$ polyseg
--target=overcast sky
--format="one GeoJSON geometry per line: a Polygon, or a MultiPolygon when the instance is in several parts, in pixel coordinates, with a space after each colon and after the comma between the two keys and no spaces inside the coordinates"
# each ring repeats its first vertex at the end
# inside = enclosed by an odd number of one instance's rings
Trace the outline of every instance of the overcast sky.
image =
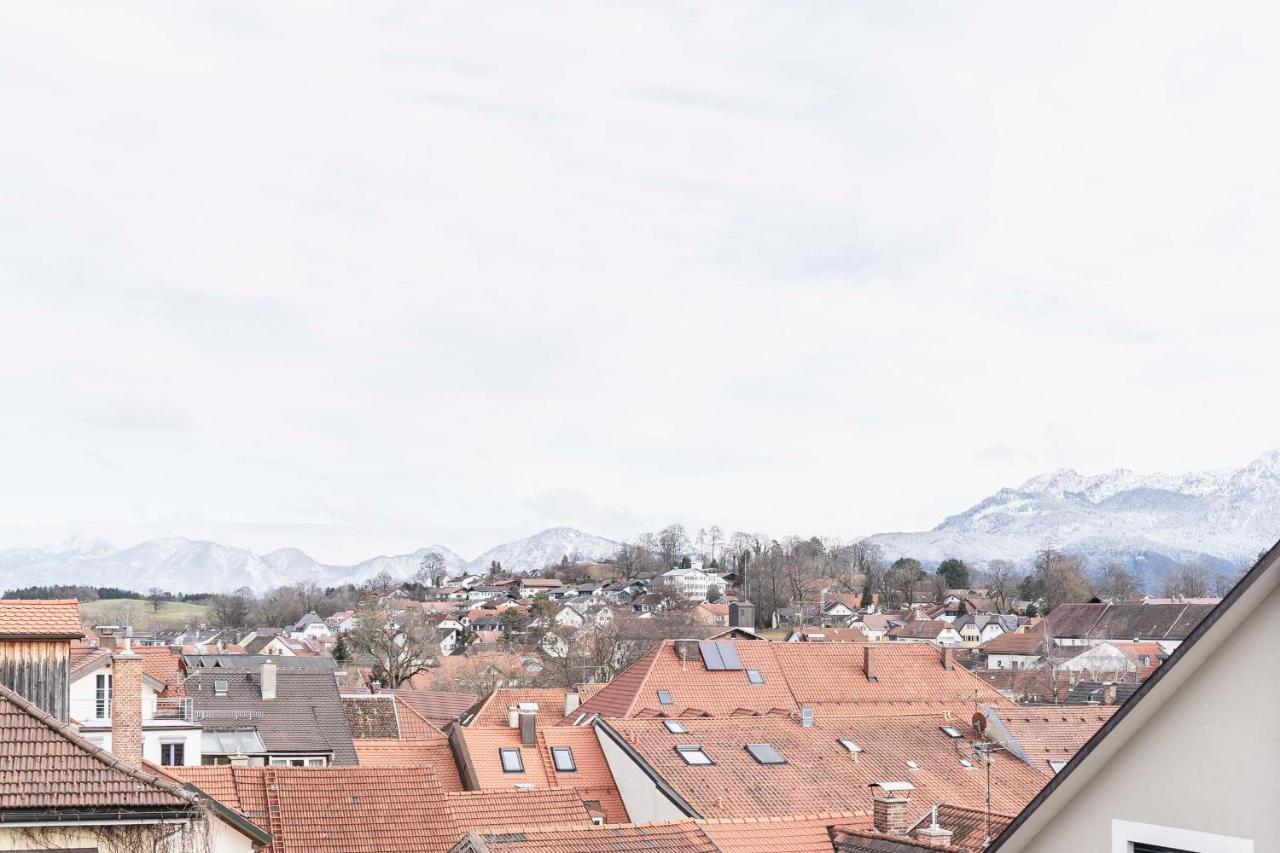
{"type": "Polygon", "coordinates": [[[52,544],[73,533],[131,542],[174,533],[263,550],[293,544],[332,562],[444,543],[470,558],[494,543],[562,523],[620,539],[666,523],[839,536],[928,527],[997,489],[1055,467],[1175,472],[1240,465],[1280,442],[1280,263],[1280,37],[1275,3],[895,3],[656,3],[194,4],[6,3],[0,19],[0,546],[52,544]]]}

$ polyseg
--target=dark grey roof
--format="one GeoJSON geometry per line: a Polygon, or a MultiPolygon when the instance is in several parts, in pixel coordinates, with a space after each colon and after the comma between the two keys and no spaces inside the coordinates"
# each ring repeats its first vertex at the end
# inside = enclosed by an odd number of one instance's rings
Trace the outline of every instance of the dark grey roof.
{"type": "Polygon", "coordinates": [[[1216,605],[1209,604],[1088,604],[1064,604],[1053,610],[1047,618],[1050,632],[1056,638],[1074,638],[1132,640],[1184,640],[1216,605]]]}
{"type": "Polygon", "coordinates": [[[282,669],[311,669],[327,671],[336,671],[337,665],[333,658],[316,656],[279,656],[236,654],[227,655],[184,655],[183,659],[189,670],[193,671],[208,668],[253,668],[259,666],[266,660],[272,660],[282,669]]]}
{"type": "Polygon", "coordinates": [[[298,752],[331,752],[333,764],[354,765],[357,759],[343,706],[332,672],[315,669],[289,669],[281,667],[277,672],[276,699],[266,700],[261,698],[260,672],[257,668],[193,670],[185,685],[197,717],[206,730],[255,728],[269,752],[275,753],[298,752]],[[215,681],[226,681],[226,696],[215,696],[215,681]]]}
{"type": "Polygon", "coordinates": [[[1105,697],[1108,687],[1115,687],[1115,701],[1109,704],[1119,705],[1128,700],[1139,688],[1140,684],[1121,683],[1109,684],[1093,681],[1081,681],[1072,686],[1064,702],[1071,705],[1092,704],[1106,704],[1105,697]]]}

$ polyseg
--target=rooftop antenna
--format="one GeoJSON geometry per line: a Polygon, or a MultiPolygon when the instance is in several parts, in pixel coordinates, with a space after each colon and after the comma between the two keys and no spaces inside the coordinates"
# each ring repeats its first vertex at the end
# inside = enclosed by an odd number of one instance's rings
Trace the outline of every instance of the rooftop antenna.
{"type": "Polygon", "coordinates": [[[986,770],[985,810],[984,847],[992,841],[991,826],[991,767],[994,760],[994,754],[1005,749],[1003,745],[993,740],[974,741],[975,756],[984,762],[986,770]]]}

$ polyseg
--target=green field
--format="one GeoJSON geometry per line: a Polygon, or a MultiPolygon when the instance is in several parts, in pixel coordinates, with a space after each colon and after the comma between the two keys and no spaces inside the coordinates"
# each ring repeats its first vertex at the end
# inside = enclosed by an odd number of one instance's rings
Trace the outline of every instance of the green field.
{"type": "Polygon", "coordinates": [[[173,602],[163,602],[158,611],[153,609],[150,603],[144,600],[120,599],[111,599],[88,602],[82,602],[80,606],[83,619],[89,624],[131,625],[134,629],[149,631],[198,624],[206,620],[208,609],[207,605],[173,602]]]}

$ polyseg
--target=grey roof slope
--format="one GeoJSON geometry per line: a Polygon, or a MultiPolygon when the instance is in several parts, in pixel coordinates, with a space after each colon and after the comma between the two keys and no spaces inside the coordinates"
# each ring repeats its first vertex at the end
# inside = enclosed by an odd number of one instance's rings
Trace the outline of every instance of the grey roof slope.
{"type": "Polygon", "coordinates": [[[184,655],[183,660],[190,671],[207,668],[254,668],[271,659],[282,669],[312,669],[331,672],[336,670],[337,663],[330,657],[250,655],[246,654],[224,654],[222,655],[184,655]]]}
{"type": "Polygon", "coordinates": [[[1057,638],[1168,640],[1184,640],[1216,605],[1175,603],[1168,604],[1063,604],[1053,610],[1046,619],[1051,634],[1057,638]]]}
{"type": "Polygon", "coordinates": [[[339,765],[354,765],[358,763],[344,708],[332,672],[313,669],[288,669],[281,667],[277,672],[277,694],[274,700],[262,700],[259,670],[255,668],[232,669],[228,668],[194,670],[184,685],[198,715],[214,712],[212,717],[205,717],[201,723],[206,730],[214,731],[255,727],[269,752],[331,752],[333,763],[339,765]],[[218,718],[218,712],[252,712],[252,719],[218,718]],[[215,696],[214,681],[227,681],[227,696],[215,696]]]}

